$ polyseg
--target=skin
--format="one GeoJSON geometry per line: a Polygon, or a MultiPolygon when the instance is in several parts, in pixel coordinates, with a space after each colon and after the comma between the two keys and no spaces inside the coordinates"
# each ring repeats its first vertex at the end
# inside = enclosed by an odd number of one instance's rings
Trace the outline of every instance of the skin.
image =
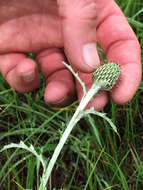
{"type": "Polygon", "coordinates": [[[108,101],[108,95],[118,104],[123,104],[131,100],[136,91],[137,90],[141,80],[141,69],[140,46],[134,33],[125,18],[120,9],[113,0],[75,0],[70,3],[70,1],[64,0],[27,0],[23,1],[13,0],[0,0],[0,71],[11,87],[22,93],[31,91],[39,86],[39,77],[37,65],[33,60],[27,58],[26,53],[31,52],[35,54],[37,59],[39,62],[43,75],[46,81],[46,85],[44,97],[45,101],[51,104],[62,106],[66,105],[72,102],[75,97],[76,90],[80,101],[82,94],[82,90],[78,82],[75,86],[74,80],[71,73],[60,63],[65,60],[68,61],[79,74],[81,78],[85,83],[88,89],[92,84],[91,74],[100,64],[98,56],[97,57],[93,50],[91,57],[91,62],[88,62],[83,55],[83,47],[87,44],[94,44],[98,42],[107,56],[107,60],[116,62],[121,66],[122,72],[118,83],[114,89],[108,94],[106,92],[100,92],[99,94],[90,104],[98,110],[104,107],[108,101]]]}

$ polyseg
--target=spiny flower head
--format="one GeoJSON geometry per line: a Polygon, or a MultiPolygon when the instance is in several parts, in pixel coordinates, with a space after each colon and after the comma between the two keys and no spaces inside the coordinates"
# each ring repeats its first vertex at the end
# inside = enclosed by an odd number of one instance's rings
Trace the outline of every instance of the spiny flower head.
{"type": "Polygon", "coordinates": [[[95,84],[96,82],[96,84],[101,86],[101,90],[109,90],[113,88],[113,87],[116,83],[119,77],[121,70],[119,66],[118,64],[117,66],[117,64],[113,62],[109,62],[109,63],[103,65],[98,68],[97,69],[93,74],[93,80],[95,84]]]}

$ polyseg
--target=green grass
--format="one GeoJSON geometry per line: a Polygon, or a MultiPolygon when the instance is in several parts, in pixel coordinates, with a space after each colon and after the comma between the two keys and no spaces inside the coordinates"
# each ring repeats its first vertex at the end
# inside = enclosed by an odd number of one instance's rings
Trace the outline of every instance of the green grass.
{"type": "MultiPolygon", "coordinates": [[[[48,190],[99,190],[143,190],[143,127],[143,80],[140,87],[131,102],[123,106],[117,105],[110,101],[104,110],[116,125],[121,139],[113,132],[106,121],[98,117],[89,116],[80,121],[74,129],[62,151],[54,169],[48,185],[48,190]]],[[[73,114],[76,102],[64,109],[58,110],[54,109],[43,101],[44,84],[41,80],[41,86],[34,92],[22,95],[9,88],[9,87],[2,77],[0,77],[0,149],[5,145],[13,142],[17,143],[21,140],[28,145],[32,144],[38,152],[43,154],[46,159],[50,159],[57,144],[68,122],[73,114]]],[[[38,160],[30,153],[21,149],[10,149],[0,153],[0,186],[2,190],[9,190],[16,189],[20,190],[31,189],[36,190],[40,181],[40,174],[42,174],[42,168],[38,160]]],[[[122,1],[117,0],[118,5],[120,6],[134,30],[140,42],[143,49],[143,2],[140,0],[128,0],[122,1]]],[[[143,50],[142,52],[142,61],[143,59],[143,50]]]]}

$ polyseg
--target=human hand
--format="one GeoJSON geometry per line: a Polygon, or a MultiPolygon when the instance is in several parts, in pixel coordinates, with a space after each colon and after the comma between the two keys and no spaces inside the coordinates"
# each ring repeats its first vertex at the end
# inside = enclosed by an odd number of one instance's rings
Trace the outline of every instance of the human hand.
{"type": "MultiPolygon", "coordinates": [[[[64,51],[68,60],[74,68],[80,70],[79,74],[86,85],[88,89],[92,83],[91,74],[86,74],[82,72],[90,73],[98,67],[100,63],[97,53],[96,46],[96,40],[101,45],[107,57],[108,61],[114,61],[121,65],[122,71],[121,76],[117,87],[112,90],[110,94],[112,99],[117,103],[121,104],[130,100],[138,88],[141,78],[140,47],[135,35],[126,20],[121,11],[113,0],[89,0],[85,1],[79,0],[70,1],[62,0],[58,0],[58,7],[56,1],[46,0],[41,1],[39,0],[25,0],[23,3],[15,0],[8,0],[0,3],[0,55],[0,70],[5,78],[12,87],[20,92],[27,92],[33,90],[38,86],[39,80],[37,65],[33,60],[27,58],[25,53],[30,52],[34,52],[40,65],[47,84],[44,97],[47,102],[52,104],[63,105],[71,102],[74,96],[75,90],[73,79],[70,72],[60,63],[66,59],[61,49],[64,47],[64,51]]],[[[101,109],[108,102],[107,92],[102,92],[90,103],[97,109],[101,109]]],[[[77,84],[78,96],[80,100],[82,96],[82,90],[78,83],[77,84]]]]}

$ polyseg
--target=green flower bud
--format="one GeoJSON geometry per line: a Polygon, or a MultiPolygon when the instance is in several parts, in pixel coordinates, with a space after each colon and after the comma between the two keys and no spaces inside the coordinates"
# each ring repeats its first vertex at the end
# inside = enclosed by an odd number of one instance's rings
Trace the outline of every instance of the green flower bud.
{"type": "Polygon", "coordinates": [[[101,86],[101,90],[109,90],[113,88],[113,87],[116,83],[119,77],[121,71],[120,66],[115,63],[112,62],[105,64],[101,66],[98,68],[97,69],[93,74],[93,79],[94,83],[95,83],[100,86],[101,86]]]}

